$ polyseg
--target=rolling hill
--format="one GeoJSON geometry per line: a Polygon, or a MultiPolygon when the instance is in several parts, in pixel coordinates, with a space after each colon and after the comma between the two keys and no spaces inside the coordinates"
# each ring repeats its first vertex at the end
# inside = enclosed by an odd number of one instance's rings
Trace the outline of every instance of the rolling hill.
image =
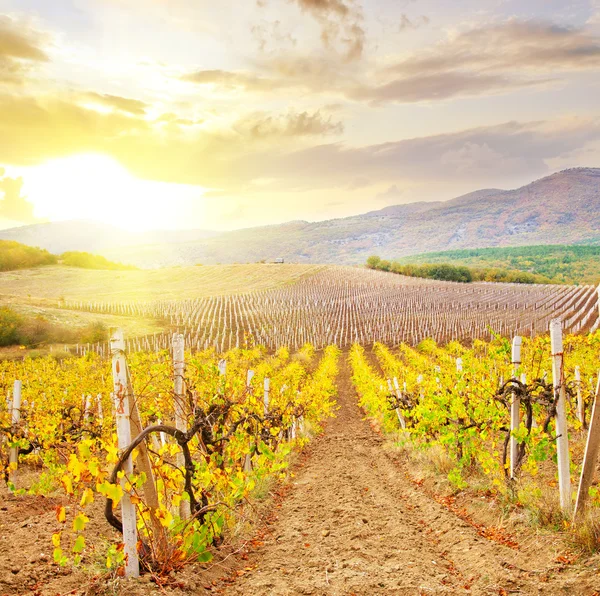
{"type": "Polygon", "coordinates": [[[177,265],[250,262],[281,257],[291,262],[318,263],[362,264],[370,254],[384,255],[390,259],[421,253],[472,248],[518,246],[548,244],[600,244],[600,168],[574,168],[557,173],[515,190],[484,189],[444,202],[420,202],[394,206],[356,216],[317,222],[296,221],[282,224],[217,233],[203,231],[167,232],[127,235],[115,230],[105,231],[95,241],[93,229],[83,233],[78,222],[49,223],[1,231],[0,237],[38,246],[57,252],[65,250],[95,250],[108,258],[145,267],[177,265]]]}

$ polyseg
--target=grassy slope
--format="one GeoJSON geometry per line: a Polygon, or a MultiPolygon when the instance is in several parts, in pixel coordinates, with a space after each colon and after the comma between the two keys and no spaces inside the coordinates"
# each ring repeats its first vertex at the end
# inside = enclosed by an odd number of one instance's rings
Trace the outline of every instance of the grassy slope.
{"type": "Polygon", "coordinates": [[[107,302],[113,300],[124,301],[172,299],[181,299],[264,290],[295,282],[305,276],[314,274],[324,267],[316,265],[298,265],[251,264],[241,265],[208,266],[128,271],[111,271],[89,270],[57,266],[0,273],[0,299],[19,301],[24,298],[56,307],[58,299],[107,302]]]}
{"type": "Polygon", "coordinates": [[[398,259],[401,263],[447,263],[479,268],[490,267],[496,267],[520,270],[547,276],[554,281],[573,283],[596,284],[600,282],[600,246],[566,245],[541,245],[519,247],[497,248],[471,249],[426,253],[398,259]]]}

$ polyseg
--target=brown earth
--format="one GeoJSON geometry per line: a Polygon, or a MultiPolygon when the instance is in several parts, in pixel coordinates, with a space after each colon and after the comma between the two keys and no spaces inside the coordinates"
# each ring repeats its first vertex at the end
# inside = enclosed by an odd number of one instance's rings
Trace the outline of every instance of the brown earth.
{"type": "MultiPolygon", "coordinates": [[[[339,412],[329,423],[324,434],[314,439],[293,468],[295,476],[275,493],[253,539],[220,550],[209,568],[189,567],[168,586],[159,589],[147,575],[139,581],[91,579],[93,552],[85,562],[85,570],[58,569],[51,561],[50,535],[55,529],[55,500],[38,497],[16,497],[0,494],[0,595],[126,594],[130,596],[165,594],[274,595],[397,595],[461,594],[504,595],[511,594],[568,594],[593,596],[600,588],[598,558],[572,560],[561,537],[527,528],[513,537],[492,526],[490,520],[465,517],[461,500],[433,498],[407,474],[407,469],[398,452],[388,448],[385,440],[362,418],[351,383],[349,368],[344,358],[339,377],[339,412]]],[[[99,504],[89,528],[95,535],[115,539],[103,520],[99,504]]]]}
{"type": "MultiPolygon", "coordinates": [[[[224,591],[225,595],[282,595],[462,594],[593,594],[600,584],[592,570],[575,566],[566,567],[555,560],[565,545],[554,546],[532,534],[518,536],[519,548],[511,548],[479,534],[495,535],[491,529],[467,523],[408,480],[393,452],[384,448],[384,441],[364,419],[357,405],[348,367],[344,361],[340,375],[339,413],[324,433],[311,444],[305,465],[297,473],[291,493],[283,503],[269,538],[251,561],[244,575],[224,591]]],[[[498,533],[501,540],[509,541],[502,533],[498,533]]]]}

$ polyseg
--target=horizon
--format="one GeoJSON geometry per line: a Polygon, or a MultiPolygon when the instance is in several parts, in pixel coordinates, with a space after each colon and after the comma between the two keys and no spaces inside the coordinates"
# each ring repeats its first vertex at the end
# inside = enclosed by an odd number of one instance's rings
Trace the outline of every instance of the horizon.
{"type": "Polygon", "coordinates": [[[89,219],[139,231],[190,229],[229,231],[294,221],[325,221],[412,202],[448,200],[483,188],[513,189],[562,169],[600,164],[600,111],[596,102],[600,64],[600,0],[504,2],[467,0],[457,7],[438,0],[398,3],[391,0],[262,0],[241,4],[226,0],[217,6],[185,0],[78,1],[0,0],[0,137],[11,140],[0,148],[0,229],[49,220],[89,219]]]}
{"type": "MultiPolygon", "coordinates": [[[[331,218],[308,220],[285,220],[278,222],[224,229],[213,229],[193,227],[137,229],[119,226],[113,222],[107,222],[91,219],[61,219],[38,221],[31,223],[23,223],[16,226],[0,227],[0,231],[6,231],[33,226],[48,224],[72,223],[73,224],[82,223],[113,227],[137,235],[149,235],[163,233],[171,233],[179,231],[186,232],[203,232],[217,235],[227,233],[265,227],[271,227],[297,223],[304,224],[316,224],[332,220],[356,217],[369,213],[367,210],[335,218],[331,218]]],[[[586,166],[575,166],[573,167],[551,172],[541,178],[529,182],[517,188],[480,188],[469,191],[461,195],[445,199],[426,201],[413,201],[388,205],[370,212],[380,211],[389,208],[425,202],[433,204],[450,202],[478,192],[492,191],[507,192],[514,191],[559,174],[575,170],[599,170],[600,167],[586,166]]]]}

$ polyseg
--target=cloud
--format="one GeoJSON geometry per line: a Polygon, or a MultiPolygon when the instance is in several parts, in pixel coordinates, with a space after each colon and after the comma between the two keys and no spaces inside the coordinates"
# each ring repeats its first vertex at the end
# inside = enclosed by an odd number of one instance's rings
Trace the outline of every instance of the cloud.
{"type": "Polygon", "coordinates": [[[547,85],[552,79],[525,80],[517,78],[512,78],[502,75],[453,72],[438,72],[411,76],[393,80],[387,83],[377,86],[358,86],[347,94],[354,99],[370,101],[374,104],[390,102],[409,103],[444,100],[458,96],[468,96],[487,95],[495,93],[503,93],[518,88],[547,85]]]}
{"type": "Polygon", "coordinates": [[[0,83],[18,84],[23,82],[28,72],[37,64],[46,62],[50,59],[41,47],[45,37],[37,32],[30,29],[27,25],[18,22],[4,15],[0,15],[0,83]]]}
{"type": "Polygon", "coordinates": [[[143,119],[130,117],[118,112],[103,113],[85,108],[69,95],[65,96],[42,96],[36,97],[5,94],[0,94],[0,139],[10,139],[10,143],[0,143],[0,163],[19,165],[27,165],[39,163],[46,159],[89,151],[101,151],[119,143],[124,143],[131,138],[138,138],[150,132],[150,126],[143,119]]]}
{"type": "Polygon", "coordinates": [[[325,119],[319,111],[312,113],[306,112],[292,113],[277,116],[273,116],[262,113],[251,114],[237,121],[233,126],[234,130],[253,139],[262,139],[274,137],[295,137],[329,135],[343,133],[344,127],[341,122],[332,120],[331,116],[325,119]]]}
{"type": "Polygon", "coordinates": [[[12,178],[5,175],[5,170],[0,167],[0,219],[8,220],[21,223],[34,223],[40,220],[34,216],[34,205],[21,195],[23,184],[23,178],[12,178]]]}
{"type": "Polygon", "coordinates": [[[264,52],[268,51],[270,45],[274,44],[274,49],[280,51],[284,46],[293,47],[297,47],[298,41],[290,32],[286,33],[282,32],[282,22],[278,20],[273,22],[263,21],[257,25],[253,25],[251,29],[252,34],[260,52],[264,52]]]}
{"type": "Polygon", "coordinates": [[[398,28],[400,32],[408,30],[414,30],[426,25],[430,23],[429,17],[422,15],[416,19],[412,20],[404,13],[402,13],[400,21],[399,28],[398,28]]]}
{"type": "Polygon", "coordinates": [[[102,94],[94,92],[88,92],[82,95],[82,99],[92,104],[97,104],[103,107],[117,110],[121,112],[135,116],[144,116],[149,105],[139,100],[132,99],[108,94],[102,94]]]}
{"type": "Polygon", "coordinates": [[[300,83],[289,83],[281,80],[263,77],[256,74],[244,71],[229,71],[217,69],[213,70],[200,70],[184,74],[179,78],[183,81],[193,83],[200,85],[212,85],[227,90],[241,89],[252,92],[269,92],[281,88],[292,86],[300,86],[300,83]]]}
{"type": "Polygon", "coordinates": [[[52,159],[80,153],[97,153],[112,156],[139,178],[169,182],[195,184],[210,188],[238,189],[260,178],[277,178],[277,176],[262,176],[253,172],[231,174],[242,157],[264,151],[280,152],[304,146],[314,137],[343,133],[343,124],[319,110],[312,112],[291,110],[285,114],[275,115],[264,112],[249,113],[222,127],[204,126],[202,120],[191,121],[170,112],[154,120],[113,111],[107,112],[88,109],[74,96],[38,98],[0,94],[0,138],[10,138],[11,143],[0,143],[0,162],[16,166],[30,166],[52,159]]]}
{"type": "Polygon", "coordinates": [[[286,92],[300,90],[321,94],[332,93],[343,95],[355,78],[351,68],[344,64],[340,64],[333,57],[292,54],[286,54],[279,56],[273,56],[256,63],[261,74],[249,71],[205,70],[196,70],[180,76],[180,80],[194,84],[212,86],[221,92],[237,92],[241,90],[245,92],[270,95],[276,92],[286,92]]]}
{"type": "MultiPolygon", "coordinates": [[[[600,69],[600,37],[594,37],[587,29],[563,27],[544,22],[510,20],[500,23],[476,27],[451,34],[441,42],[414,52],[383,66],[364,69],[348,63],[341,63],[335,55],[318,56],[287,53],[270,57],[256,63],[257,73],[246,71],[200,70],[183,75],[181,79],[198,84],[212,85],[225,92],[240,90],[255,93],[270,94],[278,91],[305,90],[314,94],[343,97],[349,100],[373,104],[433,102],[462,97],[471,97],[507,93],[519,89],[543,89],[560,82],[565,73],[600,69]]],[[[305,9],[326,14],[346,14],[341,7],[350,8],[344,3],[315,2],[305,4],[305,9]]],[[[411,27],[420,21],[411,21],[403,14],[402,27],[411,27]]]]}
{"type": "Polygon", "coordinates": [[[478,27],[455,34],[428,50],[422,50],[390,67],[388,72],[411,76],[418,74],[446,71],[474,70],[478,72],[512,72],[525,70],[536,72],[553,72],[557,69],[564,70],[600,69],[600,38],[593,36],[583,28],[565,27],[546,22],[511,19],[502,23],[478,27]]]}
{"type": "Polygon", "coordinates": [[[342,0],[290,0],[295,3],[304,11],[312,15],[317,21],[321,28],[321,40],[327,49],[335,49],[340,46],[343,48],[343,54],[345,59],[350,62],[361,58],[366,41],[366,33],[362,25],[364,19],[362,8],[353,2],[346,2],[342,0]]]}
{"type": "MultiPolygon", "coordinates": [[[[462,96],[477,96],[507,92],[519,88],[542,87],[559,80],[560,73],[589,70],[600,70],[600,38],[593,36],[585,28],[563,27],[546,22],[510,20],[500,23],[481,26],[452,34],[445,40],[429,48],[421,49],[375,72],[371,80],[363,81],[346,91],[347,95],[355,100],[371,102],[375,104],[392,102],[405,103],[442,100],[462,96]]],[[[407,28],[410,22],[407,18],[403,23],[407,28]]]]}
{"type": "Polygon", "coordinates": [[[260,169],[260,175],[268,177],[277,172],[279,179],[296,188],[322,187],[331,188],[342,183],[350,175],[375,180],[379,183],[397,184],[396,180],[410,180],[430,185],[452,182],[466,182],[470,184],[503,185],[508,181],[519,181],[546,174],[550,161],[600,140],[600,120],[596,119],[566,119],[525,123],[509,122],[495,126],[475,128],[448,134],[430,136],[359,147],[349,147],[339,143],[325,144],[282,155],[255,156],[254,172],[260,169]]]}
{"type": "Polygon", "coordinates": [[[600,120],[589,118],[568,118],[536,122],[513,122],[379,144],[353,146],[342,143],[315,143],[315,139],[343,132],[343,124],[322,111],[290,111],[276,116],[267,112],[252,112],[221,128],[200,124],[188,127],[168,126],[179,119],[174,112],[154,121],[117,111],[104,112],[82,107],[73,96],[37,98],[0,94],[0,138],[11,139],[11,143],[0,143],[0,162],[16,166],[36,165],[50,159],[86,152],[105,154],[116,159],[134,175],[143,179],[196,185],[244,196],[259,192],[292,192],[303,190],[347,189],[352,180],[373,181],[371,186],[362,186],[356,192],[370,192],[372,196],[386,186],[399,188],[458,184],[502,186],[545,174],[551,163],[600,143],[600,120]],[[257,180],[269,182],[258,186],[257,180]]]}

